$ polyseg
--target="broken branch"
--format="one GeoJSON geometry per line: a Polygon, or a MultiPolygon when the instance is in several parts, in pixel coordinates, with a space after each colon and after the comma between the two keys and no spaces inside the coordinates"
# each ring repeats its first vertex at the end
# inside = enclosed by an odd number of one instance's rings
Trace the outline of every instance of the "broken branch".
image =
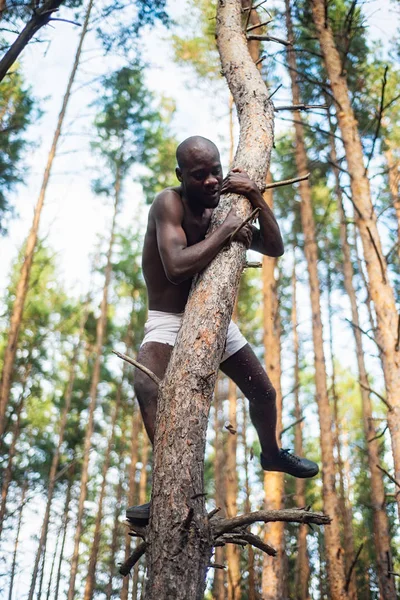
{"type": "Polygon", "coordinates": [[[281,44],[285,46],[290,46],[293,44],[292,43],[286,40],[272,36],[266,35],[259,35],[251,34],[246,36],[248,40],[263,41],[268,41],[277,43],[281,44]]]}
{"type": "Polygon", "coordinates": [[[320,525],[331,523],[331,518],[325,514],[291,509],[284,509],[282,510],[265,510],[257,511],[242,515],[229,519],[222,519],[217,522],[214,529],[214,535],[217,537],[225,533],[232,532],[239,527],[252,524],[256,522],[275,522],[277,521],[303,523],[314,523],[320,525]]]}
{"type": "Polygon", "coordinates": [[[290,185],[301,181],[306,180],[310,177],[310,173],[305,174],[305,175],[286,180],[279,181],[277,182],[273,182],[265,185],[265,189],[270,189],[287,185],[290,185]]]}
{"type": "Polygon", "coordinates": [[[352,573],[360,555],[364,545],[362,542],[351,565],[346,579],[345,587],[345,591],[348,592],[350,584],[351,578],[352,573]]]}
{"type": "Polygon", "coordinates": [[[145,552],[147,546],[146,542],[142,542],[134,551],[128,559],[120,567],[119,571],[121,575],[126,576],[130,573],[131,570],[134,566],[140,559],[145,552]]]}
{"type": "Polygon", "coordinates": [[[231,235],[229,239],[229,243],[231,243],[234,237],[247,223],[256,218],[260,210],[261,209],[257,207],[257,208],[253,210],[251,214],[237,227],[231,235]]]}
{"type": "Polygon", "coordinates": [[[274,107],[275,112],[283,111],[286,110],[291,111],[295,111],[299,110],[300,111],[314,109],[328,109],[327,105],[316,105],[296,104],[298,105],[293,105],[277,107],[274,107]]]}
{"type": "Polygon", "coordinates": [[[255,29],[263,27],[269,24],[272,20],[270,18],[270,20],[260,23],[252,25],[249,27],[247,27],[246,31],[249,32],[255,29]]]}
{"type": "Polygon", "coordinates": [[[280,438],[282,437],[284,433],[285,433],[293,427],[302,422],[303,420],[304,422],[305,417],[303,416],[290,424],[290,425],[283,429],[280,434],[280,438]]]}
{"type": "Polygon", "coordinates": [[[113,350],[112,352],[117,356],[123,360],[134,366],[143,372],[151,378],[156,385],[160,385],[161,381],[152,371],[143,365],[132,358],[122,353],[113,350]]]}
{"type": "Polygon", "coordinates": [[[389,479],[396,485],[400,488],[400,483],[387,471],[379,465],[377,463],[377,468],[381,470],[384,474],[386,474],[389,479]]]}
{"type": "Polygon", "coordinates": [[[374,390],[368,386],[367,386],[360,381],[359,382],[360,386],[364,389],[377,396],[387,407],[390,412],[391,410],[392,412],[393,408],[390,404],[384,397],[374,390]]]}

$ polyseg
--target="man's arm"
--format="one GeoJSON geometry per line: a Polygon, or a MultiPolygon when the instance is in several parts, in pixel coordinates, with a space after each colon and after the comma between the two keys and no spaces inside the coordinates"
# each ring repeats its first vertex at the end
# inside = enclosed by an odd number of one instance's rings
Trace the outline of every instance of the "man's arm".
{"type": "Polygon", "coordinates": [[[230,236],[241,223],[241,219],[231,210],[222,225],[206,238],[195,245],[188,246],[186,235],[182,227],[183,213],[182,203],[177,193],[171,190],[167,190],[158,197],[154,206],[154,215],[156,226],[158,248],[167,278],[174,284],[179,284],[203,270],[211,261],[228,241],[230,236]]]}
{"type": "Polygon", "coordinates": [[[254,208],[260,208],[258,216],[260,228],[252,227],[253,237],[250,248],[267,256],[281,256],[284,252],[283,242],[278,224],[271,210],[266,203],[260,191],[257,186],[248,176],[243,170],[236,168],[231,171],[225,179],[222,188],[221,193],[237,193],[246,196],[254,208]]]}

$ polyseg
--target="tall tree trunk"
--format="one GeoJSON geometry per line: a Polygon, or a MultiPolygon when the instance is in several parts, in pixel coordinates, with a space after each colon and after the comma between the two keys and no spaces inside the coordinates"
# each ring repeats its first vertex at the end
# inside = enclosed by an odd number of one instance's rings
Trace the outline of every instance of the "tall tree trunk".
{"type": "MultiPolygon", "coordinates": [[[[351,507],[348,504],[348,488],[346,488],[344,481],[344,472],[343,451],[341,439],[341,419],[339,414],[338,397],[336,383],[336,370],[334,361],[333,342],[333,317],[331,291],[332,286],[330,265],[328,263],[327,293],[328,299],[329,343],[332,375],[331,384],[331,394],[333,401],[334,423],[334,444],[336,449],[337,459],[337,471],[339,482],[339,506],[343,531],[344,555],[346,574],[350,573],[351,566],[355,557],[354,539],[351,507]]],[[[352,600],[357,600],[357,587],[355,570],[353,569],[348,587],[349,597],[352,600]]]]}
{"type": "Polygon", "coordinates": [[[100,494],[97,503],[97,508],[93,541],[91,549],[84,593],[84,600],[92,600],[93,596],[95,582],[96,566],[100,544],[101,532],[101,526],[103,515],[103,505],[106,492],[107,474],[109,469],[111,452],[114,444],[115,432],[116,423],[121,402],[122,388],[122,381],[117,386],[115,403],[114,404],[110,432],[102,469],[100,494]]]}
{"type": "MultiPolygon", "coordinates": [[[[147,472],[148,458],[150,446],[149,443],[149,439],[145,430],[143,423],[142,422],[141,432],[142,444],[140,462],[141,460],[142,465],[139,482],[139,505],[146,503],[147,489],[147,472]]],[[[132,598],[137,598],[137,593],[139,581],[139,565],[135,564],[132,586],[132,598]]],[[[139,545],[139,541],[137,545],[139,545]]]]}
{"type": "MultiPolygon", "coordinates": [[[[41,188],[35,209],[33,222],[27,239],[23,265],[17,287],[11,316],[6,349],[4,353],[2,373],[0,383],[0,437],[4,431],[6,409],[9,398],[12,381],[14,364],[23,312],[30,278],[30,274],[36,245],[41,214],[53,164],[72,88],[78,68],[83,44],[88,28],[90,14],[94,0],[89,0],[88,6],[73,66],[67,86],[53,139],[44,174],[41,188]]],[[[60,5],[53,0],[48,0],[44,7],[48,5],[60,5]]]]}
{"type": "MultiPolygon", "coordinates": [[[[388,411],[388,423],[391,436],[396,480],[400,481],[400,346],[399,331],[400,318],[396,309],[394,294],[390,284],[389,275],[377,227],[377,219],[371,199],[370,187],[364,163],[362,146],[357,123],[351,103],[346,78],[326,12],[325,0],[312,0],[313,17],[332,91],[337,106],[336,113],[344,145],[347,164],[350,177],[350,183],[353,203],[356,208],[355,216],[356,224],[359,230],[368,274],[369,286],[377,317],[377,340],[382,349],[382,357],[387,396],[387,400],[392,409],[388,411]]],[[[400,495],[397,495],[397,505],[400,516],[400,495]]]]}
{"type": "MultiPolygon", "coordinates": [[[[221,391],[223,381],[222,376],[218,377],[215,393],[214,406],[215,455],[214,467],[215,471],[215,506],[221,509],[224,505],[224,480],[223,473],[225,461],[224,448],[222,432],[223,423],[222,390],[221,391]]],[[[213,596],[214,600],[226,600],[225,577],[225,571],[222,569],[214,569],[213,590],[213,596]]],[[[225,555],[224,547],[217,547],[215,550],[215,562],[220,565],[224,565],[225,555]]]]}
{"type": "Polygon", "coordinates": [[[399,188],[400,180],[400,166],[399,161],[394,158],[391,144],[388,140],[386,143],[387,149],[384,153],[388,167],[388,178],[390,194],[395,211],[397,223],[397,254],[400,260],[400,192],[399,188]]]}
{"type": "MultiPolygon", "coordinates": [[[[263,281],[263,335],[265,366],[267,373],[276,392],[277,422],[276,434],[279,439],[282,428],[282,405],[280,324],[277,291],[277,283],[275,277],[277,262],[275,258],[264,256],[262,273],[263,281]]],[[[283,589],[284,581],[283,571],[284,567],[284,523],[278,522],[265,524],[265,540],[275,548],[278,553],[276,558],[263,554],[262,590],[263,600],[273,600],[284,597],[283,589]]],[[[264,472],[264,491],[265,499],[264,504],[266,510],[280,510],[283,506],[284,482],[283,473],[273,472],[264,472]]],[[[263,197],[271,209],[273,205],[272,190],[267,190],[263,197]]],[[[272,179],[269,175],[268,180],[272,179]]]]}
{"type": "MultiPolygon", "coordinates": [[[[234,242],[230,247],[220,253],[197,279],[188,301],[179,334],[159,394],[154,452],[153,491],[147,550],[148,577],[146,589],[146,600],[187,599],[200,600],[204,594],[206,570],[211,554],[210,528],[205,509],[203,490],[204,450],[209,409],[229,323],[245,258],[244,247],[234,242]],[[182,524],[172,528],[171,523],[182,524]]],[[[245,38],[241,29],[241,6],[237,0],[228,0],[218,5],[217,26],[217,41],[221,56],[222,67],[237,107],[241,129],[239,146],[234,163],[244,168],[260,188],[264,188],[273,138],[273,112],[266,88],[248,52],[245,38]]],[[[233,196],[222,197],[218,207],[213,214],[211,230],[220,224],[229,209],[233,196]]],[[[251,213],[248,200],[235,198],[236,211],[244,218],[251,213]]]]}
{"type": "MultiPolygon", "coordinates": [[[[291,317],[293,336],[293,348],[295,360],[294,369],[294,415],[297,422],[295,428],[295,453],[299,456],[303,455],[302,413],[300,403],[300,361],[297,311],[297,287],[295,262],[294,261],[292,279],[292,306],[291,317]]],[[[309,590],[310,567],[307,549],[307,525],[299,525],[297,532],[297,552],[295,570],[295,596],[296,600],[310,600],[309,590]]],[[[296,478],[295,483],[295,496],[296,506],[299,508],[306,506],[306,493],[305,479],[296,478]]]]}
{"type": "Polygon", "coordinates": [[[54,550],[53,555],[49,577],[47,589],[46,600],[50,600],[52,583],[54,570],[56,561],[59,544],[63,529],[63,524],[61,521],[61,524],[58,529],[56,541],[56,545],[54,550]]]}
{"type": "Polygon", "coordinates": [[[14,547],[13,556],[10,574],[10,580],[9,589],[8,600],[12,600],[13,591],[15,575],[17,554],[18,550],[20,532],[22,524],[22,514],[25,503],[26,494],[28,487],[28,482],[26,479],[23,484],[21,497],[19,510],[19,514],[14,547]]]}
{"type": "MultiPolygon", "coordinates": [[[[113,582],[115,574],[115,569],[116,557],[118,549],[118,543],[121,536],[121,525],[119,519],[121,509],[123,490],[124,492],[124,481],[125,471],[120,469],[119,479],[116,491],[115,506],[113,522],[114,523],[113,527],[110,551],[110,569],[109,578],[106,589],[106,600],[111,600],[113,593],[113,582]]],[[[122,439],[122,446],[125,447],[126,431],[125,418],[123,422],[122,439]]]]}
{"type": "Polygon", "coordinates": [[[45,512],[42,524],[41,532],[38,547],[36,552],[34,566],[32,574],[28,600],[33,600],[34,593],[39,566],[43,549],[46,543],[51,509],[56,481],[56,476],[59,464],[62,446],[69,413],[76,374],[76,367],[83,333],[88,314],[88,309],[86,306],[80,324],[78,342],[75,346],[70,364],[68,381],[65,394],[64,407],[62,411],[59,427],[57,448],[54,453],[50,469],[49,478],[49,483],[47,491],[47,499],[45,512]]]}
{"type": "Polygon", "coordinates": [[[42,556],[40,574],[39,587],[37,596],[37,600],[41,600],[42,591],[44,578],[45,566],[46,562],[47,542],[47,538],[46,538],[44,547],[42,550],[42,556]]]}
{"type": "MultiPolygon", "coordinates": [[[[379,448],[379,442],[376,438],[376,431],[374,425],[372,407],[369,390],[369,384],[365,362],[362,335],[360,327],[357,298],[353,283],[354,274],[348,237],[346,216],[344,212],[338,170],[334,169],[336,188],[336,192],[340,222],[340,237],[343,259],[344,286],[350,302],[352,326],[355,341],[356,353],[362,405],[363,425],[370,476],[370,482],[371,502],[373,514],[373,535],[376,554],[379,587],[381,596],[388,600],[395,600],[396,596],[394,577],[387,577],[387,556],[392,562],[390,543],[389,525],[385,507],[385,492],[382,474],[378,467],[380,463],[379,448]]],[[[335,147],[332,139],[331,144],[331,155],[333,164],[337,163],[335,147]]]]}
{"type": "Polygon", "coordinates": [[[25,396],[27,381],[32,367],[30,356],[27,360],[27,364],[23,378],[22,384],[23,388],[16,411],[16,419],[13,426],[12,439],[8,454],[7,467],[3,473],[3,477],[1,493],[0,512],[0,538],[2,534],[5,521],[7,506],[7,502],[9,487],[12,480],[13,470],[13,462],[16,452],[16,445],[20,435],[21,429],[21,415],[25,402],[25,396]]]}
{"type": "MultiPolygon", "coordinates": [[[[323,335],[320,304],[320,288],[318,270],[318,252],[315,233],[315,225],[312,207],[311,192],[308,180],[299,182],[299,192],[301,200],[300,206],[302,227],[304,235],[304,249],[309,277],[312,314],[312,326],[314,353],[316,396],[319,418],[322,461],[322,474],[324,510],[332,519],[332,523],[325,531],[325,542],[328,576],[332,600],[342,600],[348,597],[345,587],[346,580],[337,509],[337,500],[335,486],[335,463],[333,449],[332,420],[327,387],[326,367],[323,344],[323,335]]],[[[295,123],[296,144],[295,157],[298,174],[303,176],[307,171],[307,159],[303,127],[299,116],[295,123]]],[[[293,104],[300,104],[301,99],[297,78],[297,66],[294,52],[290,46],[287,52],[292,91],[293,104]]],[[[289,40],[294,40],[290,0],[285,0],[287,33],[289,40]]]]}
{"type": "Polygon", "coordinates": [[[101,304],[100,315],[97,321],[96,332],[96,341],[94,354],[95,358],[92,375],[90,390],[90,399],[88,421],[85,435],[79,500],[73,552],[71,563],[70,579],[67,600],[73,600],[75,591],[75,582],[77,573],[79,557],[79,547],[83,522],[84,505],[87,493],[88,473],[92,433],[94,428],[94,414],[97,398],[97,390],[100,378],[100,371],[102,360],[102,349],[107,325],[108,293],[112,270],[112,265],[111,260],[115,236],[115,227],[119,206],[121,183],[119,171],[117,169],[115,184],[114,212],[112,222],[105,274],[105,280],[103,290],[103,295],[101,304]]]}
{"type": "MultiPolygon", "coordinates": [[[[141,421],[138,409],[136,408],[132,414],[131,437],[131,444],[130,453],[131,459],[129,469],[129,479],[128,496],[127,501],[129,507],[136,503],[136,498],[137,484],[135,479],[136,471],[136,467],[138,460],[138,443],[139,429],[141,421]]],[[[121,593],[121,600],[128,600],[130,578],[125,577],[123,581],[121,593]]],[[[128,529],[126,529],[125,536],[125,561],[130,557],[131,538],[128,533],[128,529]]]]}
{"type": "Polygon", "coordinates": [[[63,521],[63,530],[61,547],[60,551],[58,567],[57,571],[55,591],[53,600],[59,600],[59,590],[61,578],[62,564],[63,562],[65,545],[69,520],[69,509],[71,498],[71,493],[73,481],[73,473],[69,473],[68,485],[66,493],[62,523],[63,521]]]}
{"type": "MultiPolygon", "coordinates": [[[[250,487],[248,469],[249,454],[247,444],[248,409],[247,405],[247,401],[244,397],[242,406],[243,410],[243,419],[242,438],[244,457],[245,485],[245,512],[247,513],[251,512],[250,491],[250,487]]],[[[248,544],[248,571],[249,575],[247,600],[256,600],[255,573],[254,562],[255,564],[254,555],[254,551],[252,545],[248,544]]]]}

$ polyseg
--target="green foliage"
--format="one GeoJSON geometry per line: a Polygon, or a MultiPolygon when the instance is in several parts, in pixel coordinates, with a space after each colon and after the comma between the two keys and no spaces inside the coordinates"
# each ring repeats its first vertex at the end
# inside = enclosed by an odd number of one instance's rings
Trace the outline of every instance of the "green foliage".
{"type": "Polygon", "coordinates": [[[25,85],[19,67],[0,83],[0,233],[4,233],[5,229],[4,217],[11,209],[9,198],[16,185],[22,182],[25,174],[23,162],[26,152],[30,145],[26,139],[26,131],[33,120],[38,114],[32,94],[31,89],[25,85]]]}

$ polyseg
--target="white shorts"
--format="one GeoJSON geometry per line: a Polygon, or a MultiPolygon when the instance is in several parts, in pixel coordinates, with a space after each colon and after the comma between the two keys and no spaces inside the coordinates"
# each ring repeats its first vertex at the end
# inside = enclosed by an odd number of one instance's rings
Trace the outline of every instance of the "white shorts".
{"type": "MultiPolygon", "coordinates": [[[[184,313],[171,313],[159,311],[149,310],[148,314],[148,318],[145,325],[145,335],[141,345],[143,345],[148,342],[157,342],[174,346],[178,332],[181,326],[184,313]]],[[[221,363],[234,354],[248,343],[235,323],[231,321],[228,328],[225,350],[222,359],[221,363]]]]}

